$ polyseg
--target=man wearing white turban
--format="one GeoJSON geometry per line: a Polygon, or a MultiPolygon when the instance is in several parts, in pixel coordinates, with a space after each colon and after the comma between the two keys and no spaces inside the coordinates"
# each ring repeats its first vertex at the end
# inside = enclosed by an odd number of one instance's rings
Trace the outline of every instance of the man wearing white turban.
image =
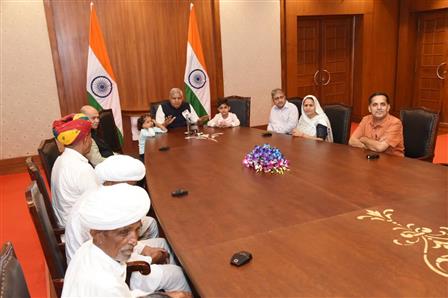
{"type": "MultiPolygon", "coordinates": [[[[163,288],[168,291],[190,291],[182,271],[180,267],[173,265],[153,265],[166,263],[169,256],[169,264],[175,264],[173,256],[170,253],[170,249],[165,239],[161,238],[150,239],[138,241],[133,250],[132,260],[142,260],[146,261],[152,265],[152,273],[148,276],[143,276],[135,272],[131,278],[131,288],[136,288],[143,289],[148,292],[152,292],[163,288]]],[[[98,175],[98,179],[106,185],[99,188],[109,188],[111,184],[122,182],[127,182],[131,183],[142,179],[145,174],[145,167],[140,161],[131,157],[123,155],[116,155],[108,158],[101,164],[97,166],[98,175]]],[[[69,265],[76,252],[82,244],[90,239],[89,228],[82,223],[80,209],[83,203],[92,194],[89,193],[76,203],[68,219],[66,227],[66,254],[69,265]]],[[[126,204],[132,194],[126,194],[121,197],[122,204],[126,204]]],[[[102,216],[103,212],[103,208],[102,207],[92,212],[95,212],[102,216]]],[[[144,191],[148,202],[150,202],[149,195],[144,191]]],[[[118,205],[116,210],[120,211],[118,205]]]]}
{"type": "MultiPolygon", "coordinates": [[[[126,267],[125,261],[134,260],[135,249],[138,243],[138,231],[141,226],[141,218],[148,212],[150,205],[149,197],[144,189],[124,183],[101,187],[96,191],[89,193],[81,203],[79,209],[79,215],[82,225],[89,229],[92,239],[87,241],[78,249],[69,265],[65,276],[62,297],[136,297],[162,289],[169,291],[180,291],[191,292],[181,269],[175,265],[157,265],[151,264],[151,274],[144,276],[137,272],[133,273],[131,277],[131,291],[125,283],[126,267]]],[[[140,255],[138,259],[152,263],[152,258],[140,255]]]]}
{"type": "Polygon", "coordinates": [[[84,243],[77,252],[69,265],[65,276],[62,297],[116,297],[137,297],[140,293],[131,292],[125,282],[126,272],[126,262],[130,257],[137,243],[138,231],[141,225],[141,219],[149,210],[150,202],[146,193],[143,189],[123,183],[108,187],[102,187],[89,195],[82,201],[79,212],[82,223],[89,228],[92,239],[84,243]],[[127,201],[122,199],[127,196],[127,201]]]}
{"type": "MultiPolygon", "coordinates": [[[[127,155],[113,155],[104,160],[103,162],[96,166],[95,173],[99,182],[104,185],[112,185],[116,183],[125,182],[133,184],[141,180],[145,177],[146,171],[145,165],[140,160],[127,155]]],[[[157,223],[155,219],[146,215],[142,220],[142,226],[139,239],[157,238],[159,234],[157,223]]]]}

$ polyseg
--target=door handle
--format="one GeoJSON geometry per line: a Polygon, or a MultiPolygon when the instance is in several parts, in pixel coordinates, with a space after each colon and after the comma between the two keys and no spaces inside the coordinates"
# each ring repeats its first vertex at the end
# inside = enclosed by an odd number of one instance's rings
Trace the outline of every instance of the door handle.
{"type": "Polygon", "coordinates": [[[325,69],[323,70],[326,74],[327,72],[328,78],[328,79],[325,83],[322,81],[323,86],[325,86],[329,84],[331,79],[331,75],[330,72],[325,69]]]}
{"type": "Polygon", "coordinates": [[[320,71],[321,70],[316,70],[315,74],[314,72],[314,76],[313,79],[314,77],[314,82],[317,87],[319,84],[319,82],[317,80],[317,76],[320,71]]]}
{"type": "MultiPolygon", "coordinates": [[[[440,71],[441,67],[442,67],[448,63],[445,62],[440,63],[437,67],[436,72],[437,77],[441,80],[445,80],[445,77],[440,74],[440,71]]],[[[446,70],[441,73],[444,75],[447,73],[447,70],[446,70]]]]}

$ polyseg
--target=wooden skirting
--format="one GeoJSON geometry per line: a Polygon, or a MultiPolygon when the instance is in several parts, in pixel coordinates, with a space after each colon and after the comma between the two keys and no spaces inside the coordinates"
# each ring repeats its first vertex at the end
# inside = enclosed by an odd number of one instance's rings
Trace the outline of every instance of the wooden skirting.
{"type": "MultiPolygon", "coordinates": [[[[26,165],[25,160],[30,156],[24,156],[20,157],[12,158],[8,159],[4,159],[0,160],[0,175],[10,174],[17,173],[26,172],[26,165]]],[[[33,160],[40,168],[41,164],[40,159],[38,155],[33,155],[33,160]]]]}

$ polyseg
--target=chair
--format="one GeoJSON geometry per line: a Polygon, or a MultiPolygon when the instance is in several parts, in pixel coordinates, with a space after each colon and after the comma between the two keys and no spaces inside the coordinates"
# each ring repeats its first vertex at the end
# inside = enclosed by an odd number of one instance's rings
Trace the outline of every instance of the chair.
{"type": "Polygon", "coordinates": [[[291,97],[286,99],[288,100],[288,101],[293,104],[297,107],[298,111],[299,119],[301,115],[301,110],[302,102],[303,98],[299,97],[291,97]]]}
{"type": "Polygon", "coordinates": [[[217,99],[220,100],[227,100],[229,105],[231,108],[231,112],[236,114],[236,115],[240,121],[240,126],[250,127],[250,106],[251,98],[249,97],[243,97],[235,95],[230,96],[222,98],[217,99]]]}
{"type": "Polygon", "coordinates": [[[23,271],[19,262],[17,259],[13,246],[11,242],[6,242],[3,246],[0,255],[0,298],[19,297],[31,297],[24,277],[23,271]]]}
{"type": "Polygon", "coordinates": [[[403,132],[405,152],[405,156],[422,160],[432,162],[434,157],[435,144],[439,121],[439,112],[432,111],[424,108],[406,108],[400,110],[400,116],[403,126],[403,132]]]}
{"type": "Polygon", "coordinates": [[[47,180],[48,185],[51,186],[51,177],[52,169],[56,160],[61,153],[58,147],[56,140],[53,138],[49,139],[47,139],[42,141],[39,146],[38,148],[38,152],[47,180]]]}
{"type": "Polygon", "coordinates": [[[331,104],[323,106],[323,109],[330,121],[332,129],[333,135],[333,139],[334,143],[344,144],[348,144],[350,134],[351,118],[352,108],[348,106],[341,104],[331,104]]]}
{"type": "Polygon", "coordinates": [[[50,273],[55,290],[59,297],[62,293],[63,281],[67,265],[66,264],[65,255],[63,252],[64,243],[58,243],[48,216],[46,211],[43,197],[38,188],[37,184],[34,180],[27,189],[25,193],[27,205],[30,213],[40,241],[50,273]]]}
{"type": "Polygon", "coordinates": [[[153,119],[155,119],[158,107],[162,104],[169,101],[170,100],[166,99],[164,100],[153,102],[150,103],[150,114],[153,119]]]}
{"type": "Polygon", "coordinates": [[[51,225],[56,236],[57,241],[61,243],[61,236],[65,231],[64,229],[59,227],[57,219],[52,206],[50,196],[39,169],[33,161],[31,156],[26,159],[27,169],[31,180],[36,182],[37,186],[43,197],[46,211],[48,215],[51,225]]]}
{"type": "Polygon", "coordinates": [[[119,137],[118,130],[117,126],[116,126],[112,110],[110,109],[104,109],[99,112],[100,123],[98,129],[98,136],[105,141],[108,146],[115,152],[122,153],[122,149],[119,137]]]}

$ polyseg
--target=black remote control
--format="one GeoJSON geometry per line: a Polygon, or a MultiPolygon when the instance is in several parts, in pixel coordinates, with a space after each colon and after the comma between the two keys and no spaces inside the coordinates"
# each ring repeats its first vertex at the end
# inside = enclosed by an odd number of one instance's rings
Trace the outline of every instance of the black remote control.
{"type": "Polygon", "coordinates": [[[188,195],[188,191],[183,189],[178,189],[174,191],[170,194],[174,197],[181,197],[187,195],[188,195]]]}
{"type": "Polygon", "coordinates": [[[171,148],[167,146],[162,146],[164,147],[160,147],[159,150],[160,151],[167,151],[171,148]]]}

